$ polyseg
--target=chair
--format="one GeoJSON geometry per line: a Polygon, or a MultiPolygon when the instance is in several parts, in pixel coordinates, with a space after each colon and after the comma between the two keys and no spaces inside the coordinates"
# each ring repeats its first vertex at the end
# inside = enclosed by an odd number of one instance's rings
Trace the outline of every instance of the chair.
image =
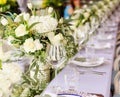
{"type": "Polygon", "coordinates": [[[117,41],[116,44],[116,48],[120,46],[120,41],[117,41]]]}
{"type": "Polygon", "coordinates": [[[116,94],[112,97],[120,97],[120,94],[116,94]]]}
{"type": "MultiPolygon", "coordinates": [[[[115,94],[120,94],[120,71],[115,75],[114,82],[114,87],[115,89],[114,94],[117,95],[115,94]]],[[[120,97],[120,96],[119,95],[119,97],[120,97]]]]}
{"type": "Polygon", "coordinates": [[[120,52],[120,46],[118,47],[117,48],[115,52],[115,57],[117,58],[119,56],[120,52]]]}
{"type": "Polygon", "coordinates": [[[117,34],[116,41],[120,41],[120,34],[117,34]]]}
{"type": "Polygon", "coordinates": [[[120,69],[120,55],[118,55],[114,61],[113,71],[114,70],[115,71],[119,71],[120,69]]]}

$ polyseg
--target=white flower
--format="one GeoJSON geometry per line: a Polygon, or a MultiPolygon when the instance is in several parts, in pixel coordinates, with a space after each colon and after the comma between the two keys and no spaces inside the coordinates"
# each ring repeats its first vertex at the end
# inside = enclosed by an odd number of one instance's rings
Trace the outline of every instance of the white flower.
{"type": "Polygon", "coordinates": [[[32,7],[32,3],[27,3],[27,6],[31,11],[32,7]]]}
{"type": "Polygon", "coordinates": [[[23,17],[25,21],[28,21],[30,17],[30,14],[28,13],[23,13],[23,17]]]}
{"type": "Polygon", "coordinates": [[[11,44],[11,43],[14,39],[14,37],[13,36],[9,36],[7,39],[7,42],[10,46],[11,44]]]}
{"type": "Polygon", "coordinates": [[[8,22],[6,18],[2,17],[1,20],[1,24],[5,26],[8,25],[8,22]]]}
{"type": "Polygon", "coordinates": [[[15,29],[15,33],[17,37],[23,36],[29,33],[26,31],[26,27],[22,24],[21,24],[15,29]]]}
{"type": "Polygon", "coordinates": [[[19,66],[17,65],[19,64],[11,63],[4,63],[2,67],[2,70],[0,70],[0,83],[1,81],[0,86],[0,97],[1,97],[1,94],[3,96],[4,94],[4,97],[8,97],[11,93],[11,88],[12,90],[11,85],[16,83],[21,80],[22,71],[21,70],[19,66]]]}
{"type": "Polygon", "coordinates": [[[52,32],[48,33],[48,39],[51,40],[52,40],[55,34],[53,33],[55,32],[52,32]]]}
{"type": "Polygon", "coordinates": [[[39,39],[37,39],[34,41],[36,48],[36,50],[40,50],[44,47],[43,46],[39,41],[39,39]]]}
{"type": "Polygon", "coordinates": [[[86,19],[91,15],[87,12],[83,13],[83,14],[85,18],[86,19]]]}
{"type": "Polygon", "coordinates": [[[29,25],[33,25],[31,24],[38,22],[41,22],[37,24],[31,29],[38,31],[36,32],[41,33],[52,32],[50,31],[56,30],[58,24],[57,20],[49,16],[39,16],[41,17],[37,16],[32,16],[29,21],[29,25]]]}
{"type": "Polygon", "coordinates": [[[23,45],[24,50],[28,53],[31,52],[35,52],[36,50],[36,46],[32,38],[28,38],[30,39],[26,39],[24,44],[23,45]]]}
{"type": "Polygon", "coordinates": [[[63,41],[63,37],[61,33],[60,33],[56,35],[50,40],[53,45],[59,45],[61,41],[62,39],[63,41]]]}
{"type": "Polygon", "coordinates": [[[14,22],[18,22],[17,23],[21,22],[21,17],[20,19],[21,15],[17,15],[14,20],[14,22]]]}
{"type": "Polygon", "coordinates": [[[53,11],[53,8],[51,7],[48,8],[48,12],[50,15],[53,11]]]}
{"type": "Polygon", "coordinates": [[[17,22],[18,23],[22,21],[22,19],[26,21],[28,21],[30,17],[30,14],[28,13],[22,13],[18,15],[17,15],[15,19],[14,18],[14,22],[17,22]]]}
{"type": "Polygon", "coordinates": [[[83,6],[84,9],[88,7],[88,5],[86,4],[84,5],[83,6]]]}
{"type": "Polygon", "coordinates": [[[60,18],[59,23],[62,24],[63,22],[63,18],[60,18]]]}

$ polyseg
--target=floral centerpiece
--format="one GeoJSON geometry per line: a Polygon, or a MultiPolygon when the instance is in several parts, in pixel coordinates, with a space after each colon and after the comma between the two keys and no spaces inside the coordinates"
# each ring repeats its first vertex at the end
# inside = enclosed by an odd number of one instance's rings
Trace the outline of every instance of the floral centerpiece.
{"type": "Polygon", "coordinates": [[[67,52],[67,54],[68,58],[69,58],[74,55],[77,51],[74,42],[74,38],[72,37],[72,33],[69,26],[68,27],[67,21],[65,21],[62,19],[58,20],[53,17],[53,15],[40,16],[36,16],[34,15],[30,16],[30,14],[26,13],[22,13],[18,15],[12,15],[11,13],[11,17],[3,15],[1,19],[1,24],[2,24],[4,29],[0,29],[4,32],[2,36],[5,39],[12,45],[21,51],[21,52],[23,56],[27,55],[28,56],[32,56],[32,62],[29,67],[27,72],[26,73],[22,75],[22,82],[17,85],[15,85],[15,87],[13,90],[13,97],[17,97],[18,96],[22,97],[21,94],[24,97],[27,95],[27,97],[33,97],[38,94],[40,94],[50,80],[50,71],[49,71],[51,67],[47,59],[47,49],[48,45],[57,45],[61,43],[64,45],[67,52]]]}

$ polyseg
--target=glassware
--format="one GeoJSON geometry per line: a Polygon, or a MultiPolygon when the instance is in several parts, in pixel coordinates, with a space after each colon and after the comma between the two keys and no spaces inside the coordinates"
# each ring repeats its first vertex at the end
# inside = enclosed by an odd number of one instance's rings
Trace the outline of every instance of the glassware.
{"type": "Polygon", "coordinates": [[[48,62],[50,62],[52,66],[55,70],[55,78],[57,76],[57,72],[59,67],[66,61],[66,52],[63,44],[60,44],[56,45],[49,45],[48,48],[48,52],[47,50],[48,56],[47,60],[48,58],[48,62]]]}

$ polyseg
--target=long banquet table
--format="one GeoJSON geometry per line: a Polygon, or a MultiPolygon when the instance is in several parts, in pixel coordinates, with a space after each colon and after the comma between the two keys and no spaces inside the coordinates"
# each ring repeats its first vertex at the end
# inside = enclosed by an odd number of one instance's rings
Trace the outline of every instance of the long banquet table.
{"type": "MultiPolygon", "coordinates": [[[[115,46],[116,38],[116,33],[114,32],[110,32],[112,33],[108,33],[108,35],[112,35],[114,37],[113,39],[104,41],[104,43],[110,43],[112,45],[111,48],[110,48],[95,50],[95,56],[98,57],[104,57],[105,61],[102,65],[96,67],[90,68],[81,67],[77,66],[76,65],[71,63],[72,58],[66,66],[56,77],[57,78],[54,78],[43,92],[42,95],[45,94],[50,93],[54,93],[53,85],[54,86],[57,82],[57,86],[59,86],[61,91],[61,89],[63,90],[67,89],[68,85],[67,85],[70,81],[74,82],[70,84],[74,84],[75,91],[76,90],[82,92],[94,93],[101,94],[105,97],[110,97],[110,93],[111,79],[112,70],[114,57],[115,46]],[[83,70],[88,70],[90,69],[101,72],[106,72],[102,75],[101,75],[90,73],[81,74],[77,72],[76,67],[80,70],[82,71],[83,70]],[[73,79],[75,78],[69,78],[69,80],[66,80],[66,75],[72,76],[74,74],[76,75],[73,77],[76,77],[74,81],[73,79]]],[[[83,49],[84,50],[80,50],[74,57],[78,56],[85,55],[85,50],[83,49]]]]}

